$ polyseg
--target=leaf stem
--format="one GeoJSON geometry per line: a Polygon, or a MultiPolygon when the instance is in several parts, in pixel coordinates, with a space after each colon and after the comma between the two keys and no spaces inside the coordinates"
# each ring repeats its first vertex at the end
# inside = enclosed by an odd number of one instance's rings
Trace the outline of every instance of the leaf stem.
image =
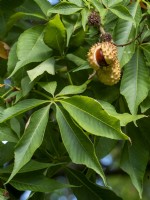
{"type": "Polygon", "coordinates": [[[46,98],[51,100],[52,98],[49,96],[39,91],[34,89],[33,92],[34,92],[41,95],[41,96],[46,97],[46,98]]]}

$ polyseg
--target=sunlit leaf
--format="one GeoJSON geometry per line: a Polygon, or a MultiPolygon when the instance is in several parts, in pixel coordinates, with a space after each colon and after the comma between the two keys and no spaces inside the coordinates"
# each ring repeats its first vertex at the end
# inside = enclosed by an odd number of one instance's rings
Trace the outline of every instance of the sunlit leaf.
{"type": "Polygon", "coordinates": [[[47,16],[47,12],[50,8],[51,10],[52,5],[46,0],[41,0],[43,1],[39,0],[34,0],[40,8],[45,15],[47,16]]]}
{"type": "Polygon", "coordinates": [[[44,27],[42,26],[38,26],[28,29],[22,33],[18,40],[17,45],[17,56],[19,60],[13,71],[10,76],[14,75],[18,70],[29,63],[34,62],[40,62],[50,57],[50,55],[51,49],[46,46],[43,41],[43,35],[44,27]]]}
{"type": "Polygon", "coordinates": [[[65,46],[65,42],[66,34],[65,28],[63,24],[60,19],[60,16],[58,15],[56,15],[53,19],[49,21],[45,29],[44,36],[44,41],[49,47],[58,51],[62,56],[63,52],[65,46]]]}
{"type": "Polygon", "coordinates": [[[60,101],[65,109],[69,112],[69,113],[80,126],[88,132],[95,135],[100,136],[101,136],[113,139],[130,139],[126,135],[121,132],[119,120],[107,114],[99,103],[94,99],[84,96],[75,96],[70,98],[63,100],[60,101]]]}

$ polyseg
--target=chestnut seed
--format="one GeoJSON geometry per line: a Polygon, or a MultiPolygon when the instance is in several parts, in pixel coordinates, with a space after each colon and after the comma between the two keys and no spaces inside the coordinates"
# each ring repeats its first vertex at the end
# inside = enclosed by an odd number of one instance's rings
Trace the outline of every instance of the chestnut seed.
{"type": "Polygon", "coordinates": [[[107,64],[103,55],[103,53],[101,49],[98,49],[96,52],[96,60],[99,66],[108,66],[108,64],[107,64]]]}

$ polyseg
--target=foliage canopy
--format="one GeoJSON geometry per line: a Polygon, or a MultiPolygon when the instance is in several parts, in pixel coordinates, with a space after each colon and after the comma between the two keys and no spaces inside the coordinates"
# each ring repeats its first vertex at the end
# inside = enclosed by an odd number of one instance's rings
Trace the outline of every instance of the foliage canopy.
{"type": "Polygon", "coordinates": [[[107,172],[112,173],[116,170],[121,170],[128,174],[141,199],[142,197],[144,176],[147,172],[147,167],[149,162],[150,144],[149,130],[150,96],[150,3],[146,1],[112,0],[63,0],[54,6],[46,0],[18,0],[10,1],[0,0],[0,98],[0,177],[1,187],[0,194],[4,200],[18,198],[9,188],[10,186],[19,191],[32,190],[29,200],[35,199],[38,193],[42,200],[45,193],[52,193],[56,190],[64,188],[71,188],[77,199],[102,200],[108,199],[115,200],[123,199],[119,193],[109,187],[107,172]],[[100,31],[104,30],[112,35],[113,42],[117,47],[119,61],[122,73],[119,83],[112,86],[108,86],[101,83],[96,76],[89,80],[89,76],[93,71],[87,60],[87,53],[92,45],[102,40],[100,31]],[[112,166],[116,169],[104,167],[100,160],[110,153],[113,149],[117,149],[117,155],[120,162],[119,166],[112,166]],[[88,21],[91,11],[96,11],[100,17],[102,29],[97,26],[91,26],[88,21]],[[68,179],[67,183],[58,182],[57,178],[61,173],[68,179]],[[99,176],[104,186],[97,186],[96,181],[99,176]],[[7,145],[1,142],[7,140],[7,145]]]}

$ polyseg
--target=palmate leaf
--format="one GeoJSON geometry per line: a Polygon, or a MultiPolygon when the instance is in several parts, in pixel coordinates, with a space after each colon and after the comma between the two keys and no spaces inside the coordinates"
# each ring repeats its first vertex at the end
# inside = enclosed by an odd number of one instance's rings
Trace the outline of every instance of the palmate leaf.
{"type": "MultiPolygon", "coordinates": [[[[116,44],[125,44],[130,41],[134,39],[136,34],[135,26],[132,21],[127,21],[120,19],[117,24],[114,30],[113,36],[114,36],[113,38],[116,44]]],[[[133,41],[131,44],[126,46],[120,47],[118,47],[118,56],[120,63],[121,67],[122,67],[130,60],[133,55],[135,51],[135,44],[133,41]]],[[[132,3],[128,8],[133,18],[136,22],[136,26],[138,26],[141,19],[142,18],[141,11],[140,7],[139,2],[135,2],[137,3],[132,3]]]]}
{"type": "Polygon", "coordinates": [[[60,101],[63,106],[69,113],[76,122],[84,129],[88,132],[94,135],[105,137],[113,139],[125,139],[129,140],[128,136],[124,134],[121,132],[119,120],[107,114],[102,107],[99,102],[94,99],[88,97],[82,96],[75,96],[70,98],[63,100],[60,101]]]}
{"type": "Polygon", "coordinates": [[[136,115],[137,113],[139,104],[147,97],[149,89],[149,71],[148,67],[147,67],[143,57],[143,54],[139,48],[138,48],[131,60],[125,67],[124,70],[124,72],[121,83],[121,89],[120,87],[121,93],[125,98],[128,104],[129,109],[131,113],[131,114],[136,115]]]}
{"type": "Polygon", "coordinates": [[[129,124],[127,127],[127,132],[129,136],[130,136],[132,141],[132,145],[129,144],[124,146],[123,154],[121,160],[121,168],[129,174],[133,184],[138,191],[140,196],[140,198],[142,198],[143,184],[143,180],[145,173],[146,167],[149,159],[149,155],[148,146],[146,142],[145,143],[145,139],[142,135],[138,128],[136,128],[133,124],[129,124]]]}
{"type": "Polygon", "coordinates": [[[106,181],[104,173],[100,164],[97,158],[95,153],[93,144],[92,143],[82,130],[77,126],[75,124],[71,119],[67,112],[57,106],[57,109],[56,116],[60,130],[63,142],[69,154],[72,161],[77,164],[83,164],[97,172],[102,178],[104,182],[105,186],[107,184],[106,181]]]}
{"type": "Polygon", "coordinates": [[[10,119],[27,111],[32,109],[45,103],[46,103],[50,102],[45,100],[31,99],[27,99],[22,101],[21,101],[17,104],[4,110],[1,114],[0,112],[0,123],[2,123],[9,119],[10,119]]]}
{"type": "Polygon", "coordinates": [[[95,184],[88,180],[84,174],[78,171],[72,169],[66,168],[67,177],[68,177],[70,184],[77,186],[79,187],[73,187],[72,189],[78,200],[89,200],[87,199],[94,200],[121,200],[121,198],[119,197],[112,191],[105,187],[102,187],[95,184]]]}
{"type": "Polygon", "coordinates": [[[44,26],[37,26],[24,31],[21,35],[18,40],[17,45],[17,56],[19,60],[16,65],[15,69],[13,71],[10,76],[12,76],[20,69],[24,66],[32,62],[40,62],[50,57],[50,55],[51,49],[43,43],[43,36],[44,26]]]}
{"type": "Polygon", "coordinates": [[[18,143],[15,149],[15,156],[14,167],[12,173],[7,182],[9,182],[17,173],[27,162],[29,162],[36,149],[41,145],[45,131],[48,120],[49,114],[50,105],[47,106],[33,113],[30,119],[29,125],[27,127],[22,137],[18,143]]]}

